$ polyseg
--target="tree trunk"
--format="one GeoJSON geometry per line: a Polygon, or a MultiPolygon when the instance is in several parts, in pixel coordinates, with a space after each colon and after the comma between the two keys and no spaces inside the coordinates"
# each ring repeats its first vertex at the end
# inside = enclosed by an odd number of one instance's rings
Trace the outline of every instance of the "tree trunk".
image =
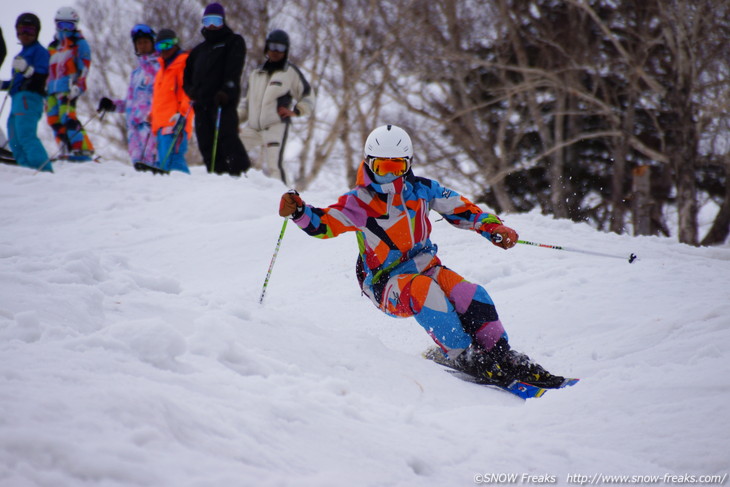
{"type": "MultiPolygon", "coordinates": [[[[561,147],[550,157],[549,174],[550,185],[551,189],[550,198],[553,213],[556,218],[568,218],[569,216],[566,198],[566,182],[564,177],[565,171],[565,149],[561,147]]],[[[562,144],[565,138],[564,131],[566,96],[565,92],[559,91],[556,95],[555,126],[553,143],[557,145],[562,144]]]]}
{"type": "Polygon", "coordinates": [[[634,235],[651,235],[651,210],[652,204],[650,192],[651,188],[651,172],[649,166],[639,166],[633,170],[632,200],[634,235]]]}
{"type": "Polygon", "coordinates": [[[725,164],[726,174],[725,197],[723,202],[710,230],[700,244],[704,246],[723,244],[730,234],[730,164],[725,164]]]}
{"type": "MultiPolygon", "coordinates": [[[[615,153],[612,180],[612,186],[611,199],[612,211],[610,225],[610,231],[620,234],[624,232],[625,199],[624,192],[624,183],[626,175],[626,160],[629,148],[629,143],[625,135],[620,138],[614,138],[615,144],[615,153]]],[[[622,124],[623,134],[629,134],[634,129],[635,117],[635,106],[633,102],[633,95],[628,100],[626,113],[622,120],[622,124]]],[[[632,90],[636,84],[632,83],[632,90]]]]}
{"type": "Polygon", "coordinates": [[[621,235],[624,231],[624,216],[625,212],[624,203],[625,199],[624,194],[624,182],[626,170],[626,162],[627,144],[624,138],[614,138],[615,144],[615,151],[613,161],[613,168],[611,192],[611,215],[610,219],[609,230],[621,235]]]}

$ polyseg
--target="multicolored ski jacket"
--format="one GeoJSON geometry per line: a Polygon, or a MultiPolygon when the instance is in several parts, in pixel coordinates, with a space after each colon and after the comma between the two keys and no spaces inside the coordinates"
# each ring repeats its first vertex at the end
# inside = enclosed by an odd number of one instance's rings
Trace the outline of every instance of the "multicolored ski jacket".
{"type": "Polygon", "coordinates": [[[61,31],[56,34],[54,41],[49,45],[50,61],[49,77],[47,83],[47,91],[49,95],[60,93],[68,93],[72,84],[76,84],[80,88],[82,93],[86,91],[86,80],[91,64],[91,51],[88,43],[79,31],[61,31]]]}
{"type": "Polygon", "coordinates": [[[476,231],[486,238],[491,239],[490,229],[502,222],[496,215],[484,212],[477,206],[453,190],[443,187],[436,181],[416,176],[410,171],[393,182],[381,185],[374,182],[365,166],[361,163],[356,187],[340,197],[336,203],[325,208],[317,208],[306,204],[302,216],[293,221],[309,235],[320,238],[333,238],[345,232],[356,232],[359,249],[358,274],[362,290],[379,306],[382,290],[390,277],[406,273],[420,273],[441,262],[436,256],[438,247],[430,241],[431,224],[428,215],[431,209],[438,212],[450,223],[458,228],[476,231]]]}
{"type": "Polygon", "coordinates": [[[132,72],[130,76],[130,81],[126,98],[122,100],[115,100],[115,112],[125,113],[128,127],[135,127],[145,123],[150,123],[150,116],[155,77],[159,67],[159,59],[156,54],[138,55],[138,65],[132,72]]]}

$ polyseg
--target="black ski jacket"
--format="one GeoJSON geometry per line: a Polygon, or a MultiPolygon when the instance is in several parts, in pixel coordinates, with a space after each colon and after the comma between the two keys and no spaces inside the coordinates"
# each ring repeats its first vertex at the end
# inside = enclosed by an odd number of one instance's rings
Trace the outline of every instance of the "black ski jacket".
{"type": "Polygon", "coordinates": [[[203,103],[212,103],[215,94],[219,91],[223,91],[229,96],[228,104],[237,105],[240,98],[241,88],[240,88],[242,73],[246,55],[246,45],[243,37],[234,32],[225,24],[221,30],[214,30],[202,29],[202,34],[205,39],[190,52],[184,72],[184,91],[194,102],[203,103]]]}

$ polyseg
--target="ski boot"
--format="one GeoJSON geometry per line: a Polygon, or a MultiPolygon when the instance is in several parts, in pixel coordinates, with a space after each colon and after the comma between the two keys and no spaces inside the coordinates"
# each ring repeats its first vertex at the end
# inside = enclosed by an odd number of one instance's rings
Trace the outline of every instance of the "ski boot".
{"type": "Polygon", "coordinates": [[[66,156],[66,160],[70,162],[89,162],[93,161],[94,151],[84,150],[73,150],[66,156]]]}
{"type": "Polygon", "coordinates": [[[486,351],[479,345],[473,343],[458,356],[454,360],[454,367],[476,378],[485,383],[505,387],[511,384],[512,380],[501,367],[499,363],[491,353],[486,351]]]}
{"type": "Polygon", "coordinates": [[[528,356],[511,349],[506,339],[501,338],[490,351],[486,351],[477,344],[470,345],[456,360],[457,364],[467,373],[476,377],[505,387],[515,381],[524,382],[542,388],[559,388],[563,386],[566,380],[564,377],[553,375],[538,364],[532,362],[528,356]]]}
{"type": "Polygon", "coordinates": [[[506,375],[516,380],[540,387],[545,388],[559,388],[563,386],[566,379],[561,376],[553,375],[538,364],[533,362],[528,356],[524,354],[511,349],[505,338],[501,338],[490,353],[495,354],[501,369],[505,372],[506,375]]]}

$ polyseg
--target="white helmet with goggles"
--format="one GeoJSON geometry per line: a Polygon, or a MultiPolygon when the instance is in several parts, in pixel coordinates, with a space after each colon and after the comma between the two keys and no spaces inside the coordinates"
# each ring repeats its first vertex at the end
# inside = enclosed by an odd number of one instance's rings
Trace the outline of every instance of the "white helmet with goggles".
{"type": "Polygon", "coordinates": [[[401,176],[410,169],[413,153],[412,142],[407,132],[401,128],[394,125],[384,125],[373,130],[367,138],[364,149],[365,162],[375,176],[384,176],[390,173],[397,177],[401,176]]]}
{"type": "Polygon", "coordinates": [[[62,7],[57,10],[54,20],[56,22],[69,22],[78,23],[80,18],[76,10],[72,7],[62,7]]]}

